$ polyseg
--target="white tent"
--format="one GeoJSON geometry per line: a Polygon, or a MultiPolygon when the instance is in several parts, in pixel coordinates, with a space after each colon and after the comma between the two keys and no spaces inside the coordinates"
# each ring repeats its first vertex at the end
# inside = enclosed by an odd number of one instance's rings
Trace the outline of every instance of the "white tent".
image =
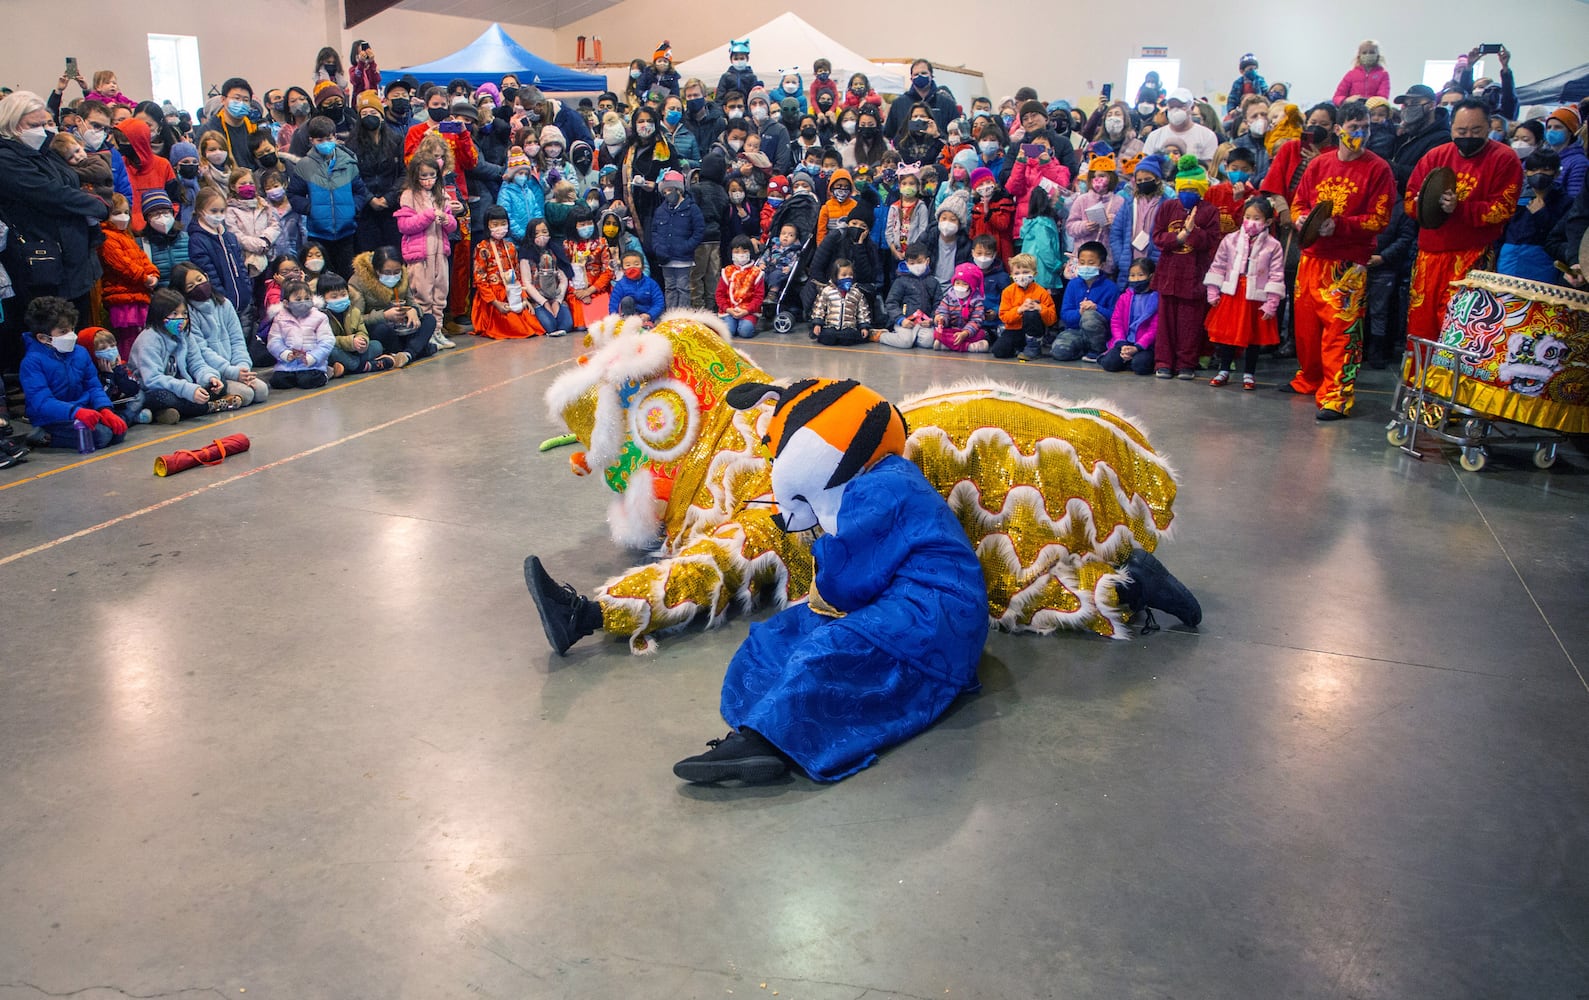
{"type": "MultiPolygon", "coordinates": [[[[874,89],[881,93],[899,94],[907,87],[903,74],[870,61],[822,33],[795,14],[786,12],[772,21],[749,32],[751,66],[769,89],[775,88],[783,70],[798,70],[809,92],[812,64],[816,58],[827,58],[833,66],[833,77],[842,91],[852,73],[859,72],[867,75],[874,89]]],[[[681,78],[699,77],[710,92],[729,65],[729,44],[726,40],[721,46],[676,65],[681,78]]]]}

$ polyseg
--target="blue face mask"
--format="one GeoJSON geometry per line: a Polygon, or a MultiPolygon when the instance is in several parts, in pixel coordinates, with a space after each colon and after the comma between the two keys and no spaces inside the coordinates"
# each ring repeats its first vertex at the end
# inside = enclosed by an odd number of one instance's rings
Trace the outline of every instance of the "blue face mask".
{"type": "Polygon", "coordinates": [[[333,141],[323,141],[314,143],[315,150],[323,156],[329,158],[335,154],[337,144],[333,141]]]}
{"type": "Polygon", "coordinates": [[[1249,172],[1240,170],[1228,170],[1227,175],[1232,183],[1244,183],[1248,181],[1251,175],[1249,172]]]}
{"type": "Polygon", "coordinates": [[[379,283],[388,288],[395,288],[400,282],[402,278],[401,274],[382,274],[378,276],[379,283]]]}
{"type": "Polygon", "coordinates": [[[340,314],[345,312],[349,309],[351,302],[350,298],[345,297],[337,299],[325,299],[325,308],[331,312],[340,314]]]}
{"type": "Polygon", "coordinates": [[[835,284],[841,292],[848,292],[853,287],[853,278],[836,278],[835,284]]]}
{"type": "Polygon", "coordinates": [[[164,321],[164,328],[171,336],[179,336],[186,331],[188,320],[184,317],[176,317],[167,317],[164,321]]]}
{"type": "Polygon", "coordinates": [[[1190,209],[1197,205],[1201,199],[1199,193],[1195,191],[1182,191],[1178,193],[1178,199],[1184,208],[1190,209]]]}
{"type": "Polygon", "coordinates": [[[1568,133],[1564,128],[1556,127],[1548,127],[1545,134],[1547,144],[1553,146],[1562,146],[1566,144],[1568,140],[1568,133]]]}
{"type": "Polygon", "coordinates": [[[677,126],[682,120],[682,112],[677,109],[666,111],[664,118],[666,123],[670,126],[677,126]]]}
{"type": "Polygon", "coordinates": [[[1099,275],[1101,269],[1097,266],[1091,265],[1078,265],[1077,269],[1077,276],[1083,280],[1089,282],[1096,279],[1099,275]]]}
{"type": "Polygon", "coordinates": [[[251,112],[251,106],[247,101],[231,100],[227,102],[227,110],[229,115],[234,119],[246,117],[251,112]]]}
{"type": "Polygon", "coordinates": [[[116,364],[120,362],[120,357],[118,351],[114,348],[108,348],[101,350],[97,350],[93,353],[98,360],[111,364],[116,364]]]}

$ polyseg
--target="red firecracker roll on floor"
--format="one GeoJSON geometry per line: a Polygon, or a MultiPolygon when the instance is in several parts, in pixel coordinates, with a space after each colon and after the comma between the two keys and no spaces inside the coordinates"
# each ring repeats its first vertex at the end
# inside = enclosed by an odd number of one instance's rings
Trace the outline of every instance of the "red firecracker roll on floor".
{"type": "Polygon", "coordinates": [[[198,450],[184,450],[157,457],[154,464],[155,475],[162,477],[172,475],[199,465],[219,465],[226,457],[248,451],[251,442],[245,435],[235,434],[216,440],[210,445],[198,450]]]}

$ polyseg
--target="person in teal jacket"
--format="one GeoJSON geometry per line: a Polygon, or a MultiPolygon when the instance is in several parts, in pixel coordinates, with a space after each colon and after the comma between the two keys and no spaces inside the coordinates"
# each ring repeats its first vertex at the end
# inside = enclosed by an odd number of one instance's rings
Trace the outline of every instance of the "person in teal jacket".
{"type": "Polygon", "coordinates": [[[1021,253],[1032,255],[1037,259],[1038,266],[1035,282],[1045,289],[1058,290],[1063,288],[1065,280],[1063,274],[1065,259],[1064,245],[1058,225],[1052,214],[1050,197],[1045,187],[1037,186],[1030,192],[1026,217],[1019,232],[1021,253]]]}

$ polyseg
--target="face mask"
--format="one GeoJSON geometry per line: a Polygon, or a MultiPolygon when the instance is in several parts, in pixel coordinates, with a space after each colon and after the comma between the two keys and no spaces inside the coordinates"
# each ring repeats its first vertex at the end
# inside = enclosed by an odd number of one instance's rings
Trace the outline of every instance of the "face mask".
{"type": "Polygon", "coordinates": [[[1022,273],[1013,276],[1012,280],[1017,286],[1024,289],[1030,286],[1034,280],[1034,276],[1030,274],[1022,273]]]}
{"type": "Polygon", "coordinates": [[[994,192],[995,188],[994,184],[989,183],[980,185],[975,191],[975,194],[978,199],[985,200],[991,197],[994,192]]]}
{"type": "Polygon", "coordinates": [[[808,140],[816,138],[818,134],[818,129],[814,126],[808,125],[801,128],[800,135],[804,138],[808,140]]]}
{"type": "Polygon", "coordinates": [[[919,91],[926,91],[932,84],[932,76],[928,74],[918,74],[912,77],[912,84],[914,88],[919,91]]]}
{"type": "Polygon", "coordinates": [[[307,102],[301,101],[296,101],[291,106],[291,110],[292,114],[298,117],[302,117],[307,116],[310,112],[310,106],[307,102]]]}
{"type": "Polygon", "coordinates": [[[1173,126],[1179,126],[1185,124],[1188,119],[1188,113],[1185,109],[1177,108],[1172,108],[1167,113],[1166,117],[1168,122],[1173,126]]]}
{"type": "Polygon", "coordinates": [[[918,191],[917,185],[901,185],[899,190],[902,198],[906,200],[913,200],[916,198],[918,191]]]}
{"type": "Polygon", "coordinates": [[[379,283],[389,289],[395,288],[400,282],[402,278],[402,274],[382,274],[378,276],[379,283]]]}
{"type": "Polygon", "coordinates": [[[1500,141],[1504,140],[1504,133],[1498,130],[1492,130],[1489,134],[1488,138],[1493,141],[1500,141]]]}
{"type": "Polygon", "coordinates": [[[159,215],[148,219],[149,225],[160,233],[164,234],[169,233],[175,222],[174,214],[163,213],[159,215]]]}
{"type": "Polygon", "coordinates": [[[581,224],[577,226],[577,234],[582,239],[587,239],[593,236],[595,228],[594,224],[581,224]]]}
{"type": "Polygon", "coordinates": [[[951,288],[953,295],[958,299],[964,300],[969,296],[970,290],[968,285],[962,282],[954,282],[951,288]]]}
{"type": "Polygon", "coordinates": [[[409,116],[411,112],[411,104],[409,100],[405,98],[393,98],[390,104],[390,112],[392,116],[400,120],[406,120],[409,116]]]}
{"type": "Polygon", "coordinates": [[[1404,107],[1402,114],[1403,124],[1410,130],[1415,130],[1425,125],[1430,119],[1433,109],[1427,105],[1417,105],[1409,104],[1404,107]]]}
{"type": "Polygon", "coordinates": [[[535,246],[546,248],[550,241],[549,235],[545,234],[539,234],[534,239],[535,246]]]}
{"type": "Polygon", "coordinates": [[[910,274],[917,277],[921,277],[925,275],[928,267],[927,263],[911,263],[907,265],[910,274]]]}
{"type": "Polygon", "coordinates": [[[986,156],[995,154],[999,148],[999,144],[995,141],[979,141],[978,148],[980,153],[986,156]]]}
{"type": "Polygon", "coordinates": [[[1078,265],[1077,270],[1078,277],[1085,281],[1091,281],[1097,278],[1100,272],[1100,267],[1093,265],[1078,265]]]}
{"type": "Polygon", "coordinates": [[[638,80],[641,75],[641,70],[633,68],[629,69],[629,76],[631,80],[638,80]]]}
{"type": "Polygon", "coordinates": [[[1366,68],[1370,68],[1376,65],[1378,61],[1378,54],[1369,53],[1365,53],[1359,56],[1359,62],[1362,67],[1366,68]]]}
{"type": "Polygon", "coordinates": [[[314,143],[315,150],[323,157],[329,158],[335,154],[337,144],[333,141],[323,141],[314,143]]]}
{"type": "Polygon", "coordinates": [[[163,322],[164,329],[172,336],[179,336],[184,333],[187,327],[187,321],[186,317],[169,316],[163,322]]]}
{"type": "Polygon", "coordinates": [[[1117,136],[1124,131],[1124,123],[1122,119],[1113,116],[1105,119],[1105,129],[1108,134],[1112,136],[1117,136]]]}
{"type": "Polygon", "coordinates": [[[953,237],[959,232],[959,226],[958,222],[948,220],[940,221],[938,228],[941,235],[945,237],[953,237]]]}
{"type": "MultiPolygon", "coordinates": [[[[655,134],[655,126],[649,123],[642,123],[636,126],[636,134],[643,139],[649,139],[655,134]]],[[[548,155],[552,155],[549,150],[548,155]]]]}
{"type": "Polygon", "coordinates": [[[1264,117],[1256,117],[1248,122],[1248,130],[1250,134],[1259,137],[1263,136],[1267,132],[1268,126],[1268,119],[1264,117]]]}
{"type": "Polygon", "coordinates": [[[118,352],[114,347],[101,350],[94,351],[94,356],[99,360],[112,365],[120,363],[120,357],[118,352]]]}
{"type": "Polygon", "coordinates": [[[842,292],[847,293],[853,286],[854,280],[850,277],[842,277],[835,279],[835,286],[842,292]]]}
{"type": "Polygon", "coordinates": [[[1151,283],[1151,279],[1137,279],[1129,281],[1129,286],[1134,293],[1141,294],[1146,293],[1149,289],[1151,283]]]}
{"type": "Polygon", "coordinates": [[[731,66],[736,69],[743,70],[749,67],[749,59],[747,55],[743,57],[731,58],[731,66]]]}
{"type": "Polygon", "coordinates": [[[1485,137],[1479,136],[1453,138],[1453,144],[1464,158],[1470,158],[1475,156],[1485,148],[1489,140],[1485,137]]]}
{"type": "Polygon", "coordinates": [[[439,123],[448,118],[448,109],[445,107],[432,107],[427,109],[427,115],[432,122],[439,123]]]}
{"type": "Polygon", "coordinates": [[[56,351],[64,355],[71,354],[79,344],[75,333],[70,332],[62,335],[51,337],[51,344],[56,351]]]}
{"type": "Polygon", "coordinates": [[[737,251],[732,254],[733,263],[738,266],[747,266],[750,260],[750,254],[745,251],[737,251]]]}
{"type": "Polygon", "coordinates": [[[783,83],[782,88],[785,93],[792,95],[799,92],[799,86],[797,82],[793,81],[787,81],[783,83]]]}
{"type": "Polygon", "coordinates": [[[830,192],[834,200],[842,204],[850,199],[852,193],[848,188],[833,188],[830,192]]]}
{"type": "Polygon", "coordinates": [[[504,240],[508,233],[509,227],[504,225],[490,227],[490,237],[494,240],[504,240]]]}
{"type": "Polygon", "coordinates": [[[1537,148],[1536,144],[1521,140],[1515,140],[1511,145],[1516,152],[1520,159],[1525,159],[1536,151],[1537,148]]]}
{"type": "Polygon", "coordinates": [[[1554,176],[1542,173],[1536,173],[1534,174],[1529,174],[1526,179],[1528,185],[1537,191],[1544,191],[1550,188],[1554,182],[1554,176]]]}
{"type": "Polygon", "coordinates": [[[1109,190],[1110,180],[1107,176],[1096,176],[1091,179],[1090,184],[1091,190],[1096,193],[1105,193],[1109,190]]]}
{"type": "Polygon", "coordinates": [[[242,118],[248,115],[251,108],[249,103],[245,101],[233,100],[229,100],[226,105],[229,116],[235,119],[242,118]]]}
{"type": "Polygon", "coordinates": [[[103,144],[108,134],[104,129],[90,128],[84,130],[81,134],[81,140],[84,146],[91,151],[99,149],[103,144]]]}
{"type": "Polygon", "coordinates": [[[1229,180],[1234,184],[1244,184],[1250,179],[1251,175],[1248,171],[1242,170],[1229,170],[1227,173],[1229,180]]]}
{"type": "Polygon", "coordinates": [[[927,130],[928,122],[921,119],[912,119],[909,123],[909,130],[913,133],[923,133],[927,130]]]}
{"type": "Polygon", "coordinates": [[[842,131],[849,135],[854,135],[857,130],[857,122],[854,120],[847,120],[841,124],[842,131]]]}
{"type": "Polygon", "coordinates": [[[198,165],[195,163],[182,163],[178,165],[178,173],[182,178],[191,180],[196,178],[198,174],[198,165]]]}
{"type": "Polygon", "coordinates": [[[237,190],[237,197],[242,200],[251,200],[257,197],[257,189],[255,185],[251,184],[241,184],[237,190]]]}
{"type": "Polygon", "coordinates": [[[643,274],[643,268],[639,266],[626,266],[623,270],[625,277],[632,281],[639,280],[643,274]]]}
{"type": "Polygon", "coordinates": [[[125,230],[129,224],[131,217],[129,213],[118,213],[109,216],[109,221],[118,229],[125,230]]]}
{"type": "Polygon", "coordinates": [[[990,256],[980,255],[973,255],[972,259],[975,264],[984,271],[993,265],[994,258],[990,256]]]}
{"type": "Polygon", "coordinates": [[[349,309],[351,302],[350,298],[346,297],[342,297],[334,299],[328,298],[325,301],[325,308],[331,312],[340,314],[345,312],[349,309]]]}
{"type": "Polygon", "coordinates": [[[1263,220],[1249,219],[1243,219],[1242,226],[1243,232],[1250,236],[1255,236],[1262,232],[1266,229],[1267,225],[1263,220]]]}
{"type": "Polygon", "coordinates": [[[735,204],[743,203],[746,197],[744,192],[738,191],[729,192],[730,201],[735,204]]]}
{"type": "Polygon", "coordinates": [[[733,107],[726,109],[726,115],[729,120],[737,120],[743,118],[745,110],[741,107],[733,107]]]}
{"type": "Polygon", "coordinates": [[[697,115],[704,109],[705,103],[704,98],[692,98],[686,100],[686,109],[692,116],[697,115]]]}
{"type": "Polygon", "coordinates": [[[1155,179],[1137,180],[1136,189],[1138,194],[1144,196],[1152,196],[1159,192],[1160,186],[1160,182],[1155,179]]]}
{"type": "Polygon", "coordinates": [[[1177,196],[1181,205],[1189,210],[1196,206],[1200,200],[1200,196],[1197,191],[1180,191],[1177,196]]]}
{"type": "Polygon", "coordinates": [[[226,163],[228,156],[226,150],[214,149],[205,154],[207,159],[210,164],[216,167],[221,167],[226,163]]]}
{"type": "Polygon", "coordinates": [[[313,274],[317,274],[323,270],[325,266],[325,262],[323,258],[313,258],[306,261],[304,266],[307,271],[313,274]]]}
{"type": "Polygon", "coordinates": [[[304,318],[311,312],[314,307],[313,302],[309,300],[294,300],[286,303],[286,309],[294,318],[304,318]]]}
{"type": "Polygon", "coordinates": [[[1546,128],[1545,137],[1546,143],[1553,147],[1560,147],[1567,143],[1569,135],[1565,129],[1554,125],[1546,128]]]}
{"type": "Polygon", "coordinates": [[[368,131],[374,131],[380,128],[382,124],[381,116],[369,114],[361,117],[360,121],[361,127],[368,131]]]}
{"type": "Polygon", "coordinates": [[[213,288],[209,281],[206,280],[198,284],[187,290],[185,294],[187,298],[193,301],[209,301],[213,296],[213,288]]]}
{"type": "Polygon", "coordinates": [[[765,122],[769,116],[769,112],[766,106],[758,104],[752,108],[752,116],[755,121],[759,123],[765,122]]]}
{"type": "Polygon", "coordinates": [[[206,213],[203,219],[206,226],[215,230],[220,230],[224,228],[224,214],[206,213]]]}
{"type": "Polygon", "coordinates": [[[1341,148],[1349,152],[1355,152],[1361,149],[1367,137],[1366,131],[1344,131],[1338,132],[1338,141],[1341,148]]]}
{"type": "Polygon", "coordinates": [[[670,126],[678,126],[682,120],[683,115],[681,110],[675,108],[667,111],[665,114],[665,121],[670,126]]]}
{"type": "Polygon", "coordinates": [[[1324,145],[1330,132],[1324,125],[1310,125],[1303,129],[1303,138],[1308,143],[1316,147],[1324,145]]]}

